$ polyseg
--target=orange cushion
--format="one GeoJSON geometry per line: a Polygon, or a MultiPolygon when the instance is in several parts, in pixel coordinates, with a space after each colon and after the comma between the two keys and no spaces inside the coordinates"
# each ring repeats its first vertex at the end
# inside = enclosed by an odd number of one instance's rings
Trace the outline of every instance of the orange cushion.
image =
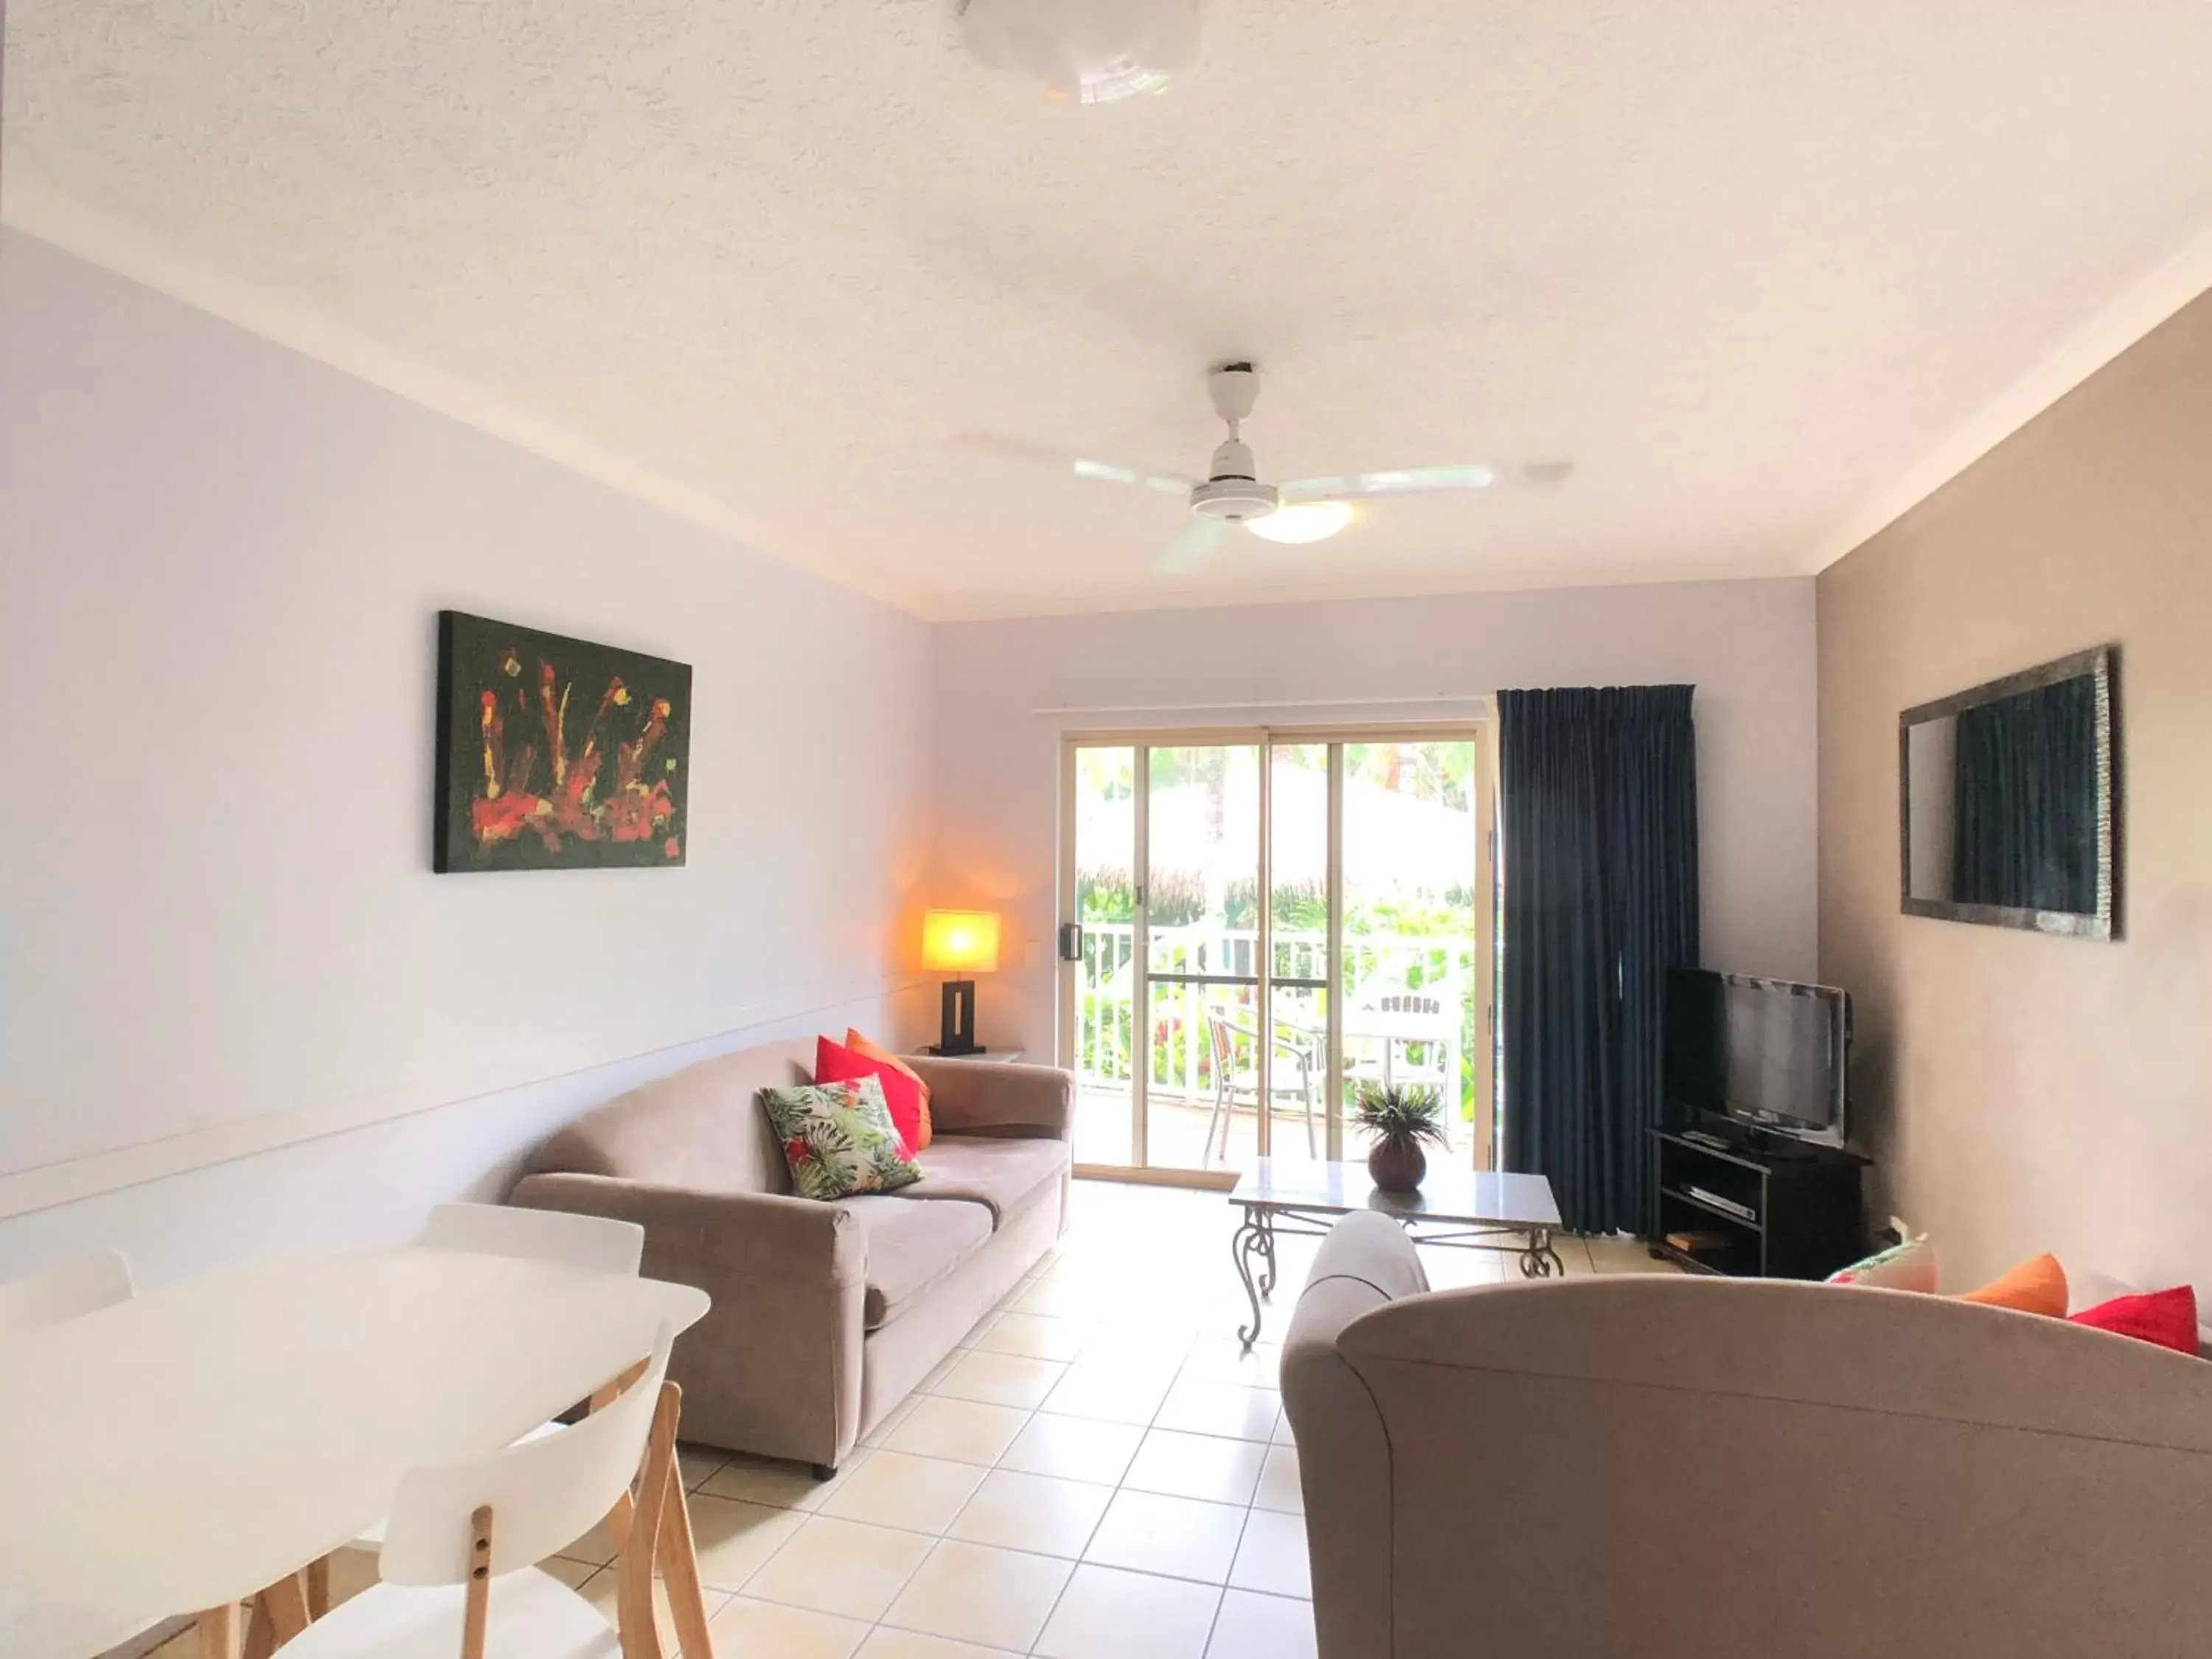
{"type": "Polygon", "coordinates": [[[914,1080],[919,1091],[920,1099],[918,1137],[912,1149],[917,1152],[927,1147],[933,1137],[929,1086],[900,1056],[870,1040],[854,1029],[848,1028],[843,1046],[860,1055],[889,1066],[914,1080]]]}
{"type": "Polygon", "coordinates": [[[2068,1304],[2068,1288],[2063,1269],[2054,1256],[2045,1254],[2021,1263],[1980,1288],[1961,1296],[1957,1299],[2057,1317],[2064,1317],[2068,1304]]]}

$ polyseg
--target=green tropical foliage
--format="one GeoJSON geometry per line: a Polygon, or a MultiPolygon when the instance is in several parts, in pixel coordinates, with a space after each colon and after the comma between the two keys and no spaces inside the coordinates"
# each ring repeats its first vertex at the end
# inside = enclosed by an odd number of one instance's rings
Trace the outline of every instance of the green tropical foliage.
{"type": "MultiPolygon", "coordinates": [[[[1479,1044],[1490,1045],[1474,995],[1471,942],[1480,936],[1477,911],[1492,902],[1459,876],[1434,886],[1404,870],[1389,872],[1389,896],[1363,895],[1352,872],[1347,872],[1342,972],[1334,988],[1303,994],[1292,1019],[1322,1025],[1333,995],[1353,1012],[1389,991],[1446,991],[1457,1010],[1457,1086],[1446,1088],[1439,1111],[1473,1121],[1479,1044]]],[[[1087,939],[1079,983],[1078,1066],[1091,1078],[1127,1078],[1144,1053],[1155,1083],[1210,1088],[1213,1061],[1205,1020],[1173,998],[1133,1008],[1128,939],[1099,933],[1087,939]]],[[[1154,970],[1249,975],[1257,971],[1253,945],[1202,928],[1211,920],[1224,935],[1256,933],[1261,896],[1254,877],[1232,877],[1209,894],[1200,872],[1156,866],[1147,897],[1154,970]],[[1184,940],[1163,938],[1168,929],[1193,929],[1184,940]]],[[[1326,743],[1253,744],[1152,745],[1146,754],[1151,792],[1196,791],[1202,798],[1201,823],[1212,836],[1258,783],[1258,765],[1296,769],[1310,775],[1328,771],[1326,743]]],[[[1471,741],[1346,742],[1342,756],[1346,779],[1458,812],[1473,812],[1480,751],[1471,741]]],[[[1278,880],[1268,899],[1276,941],[1270,971],[1279,980],[1324,976],[1325,954],[1316,942],[1328,931],[1327,892],[1319,880],[1278,880]]],[[[1078,797],[1087,802],[1126,803],[1121,812],[1143,812],[1136,791],[1137,749],[1081,747],[1076,752],[1078,797]]],[[[1136,919],[1135,889],[1128,869],[1095,867],[1078,871],[1076,917],[1092,926],[1127,927],[1136,919]]],[[[1265,1021],[1247,993],[1234,992],[1231,1012],[1240,1024],[1255,1029],[1265,1021]]],[[[1401,1041],[1400,1056],[1413,1066],[1434,1066],[1433,1045],[1401,1041]]],[[[1251,1038],[1236,1036],[1235,1064],[1252,1067],[1251,1038]]]]}
{"type": "Polygon", "coordinates": [[[905,1151],[891,1120],[879,1081],[870,1077],[855,1083],[836,1083],[764,1089],[759,1097],[782,1146],[797,1193],[811,1200],[830,1200],[860,1193],[894,1190],[921,1180],[923,1170],[905,1151]]]}
{"type": "MultiPolygon", "coordinates": [[[[1404,903],[1385,900],[1346,907],[1344,995],[1355,997],[1373,960],[1372,943],[1389,942],[1394,985],[1411,993],[1443,984],[1450,976],[1451,956],[1475,935],[1474,893],[1456,884],[1431,902],[1404,903]],[[1405,940],[1434,940],[1433,949],[1408,951],[1405,940]]],[[[1087,925],[1129,924],[1135,915],[1133,884],[1126,868],[1082,869],[1078,874],[1079,915],[1087,925]]],[[[1084,1019],[1080,1067],[1087,1076],[1127,1077],[1132,1012],[1125,1003],[1112,1012],[1110,1040],[1096,1020],[1084,1019]]],[[[1162,872],[1152,887],[1150,921],[1156,929],[1189,926],[1206,920],[1203,882],[1194,872],[1162,872]]],[[[1279,934],[1320,936],[1327,928],[1327,893],[1319,882],[1284,882],[1273,889],[1273,920],[1279,934]]],[[[1468,983],[1460,996],[1459,1115],[1473,1121],[1478,1011],[1468,983]]],[[[1230,931],[1253,932],[1258,921],[1256,879],[1231,879],[1224,890],[1224,927],[1230,931]]],[[[1278,937],[1273,971],[1279,976],[1295,977],[1318,973],[1317,952],[1311,945],[1278,937]]],[[[1086,988],[1110,983],[1127,969],[1126,952],[1109,963],[1102,953],[1116,941],[1098,934],[1085,947],[1094,957],[1079,982],[1086,988]]],[[[1179,1035],[1157,1024],[1152,1040],[1155,1079],[1171,1077],[1170,1051],[1179,1035]]],[[[1247,951],[1232,961],[1218,963],[1154,959],[1154,967],[1255,972],[1247,951]]],[[[1423,1045],[1414,1044],[1407,1056],[1418,1064],[1430,1061],[1423,1045]]],[[[1210,1057],[1200,1057],[1200,1072],[1210,1077],[1210,1057]]]]}

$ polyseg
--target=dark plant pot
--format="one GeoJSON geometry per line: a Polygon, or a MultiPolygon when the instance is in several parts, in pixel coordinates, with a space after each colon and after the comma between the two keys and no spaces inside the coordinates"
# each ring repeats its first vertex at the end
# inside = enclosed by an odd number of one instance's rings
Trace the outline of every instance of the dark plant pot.
{"type": "Polygon", "coordinates": [[[1426,1158],[1419,1143],[1412,1140],[1395,1141],[1378,1141],[1370,1151],[1367,1162],[1370,1177],[1377,1189],[1392,1194],[1409,1194],[1417,1191],[1426,1170],[1426,1158]]]}

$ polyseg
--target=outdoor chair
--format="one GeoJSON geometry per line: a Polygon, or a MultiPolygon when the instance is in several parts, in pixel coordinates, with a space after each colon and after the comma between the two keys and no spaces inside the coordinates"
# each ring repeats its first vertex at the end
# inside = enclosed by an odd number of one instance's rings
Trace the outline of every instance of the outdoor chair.
{"type": "MultiPolygon", "coordinates": [[[[1227,1157],[1228,1115],[1248,1098],[1256,1114],[1261,1106],[1257,1065],[1241,1070],[1236,1066],[1236,1036],[1260,1041],[1257,1030],[1232,1021],[1217,1012],[1207,1013],[1212,1061],[1214,1104],[1209,1121],[1202,1163],[1211,1162],[1216,1127],[1220,1129],[1223,1157],[1227,1157]]],[[[1296,1096],[1302,1103],[1310,1158],[1318,1155],[1316,1136],[1316,1091],[1322,1068],[1311,1049],[1280,1034],[1271,1034],[1272,1050],[1290,1059],[1296,1081],[1288,1081],[1279,1068],[1270,1079],[1270,1092],[1277,1097],[1296,1096]]]]}
{"type": "Polygon", "coordinates": [[[1347,1036],[1355,1041],[1379,1043],[1380,1059],[1359,1058],[1349,1068],[1354,1081],[1379,1080],[1386,1085],[1431,1086],[1450,1100],[1456,1091],[1457,1010],[1437,995],[1418,993],[1390,993],[1381,996],[1346,1018],[1347,1036]],[[1425,1062],[1414,1064],[1408,1051],[1418,1046],[1426,1050],[1425,1062]]]}

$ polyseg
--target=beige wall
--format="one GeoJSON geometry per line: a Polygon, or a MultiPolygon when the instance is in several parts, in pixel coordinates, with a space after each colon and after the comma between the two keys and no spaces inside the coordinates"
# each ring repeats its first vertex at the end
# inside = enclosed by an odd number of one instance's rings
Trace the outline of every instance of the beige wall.
{"type": "Polygon", "coordinates": [[[1859,1018],[1854,1100],[1864,1145],[1879,1158],[1875,1199],[1938,1240],[1951,1283],[1972,1280],[2042,1248],[2141,1282],[2212,1284],[2212,295],[2200,299],[1980,463],[1819,578],[1820,955],[1823,977],[1852,990],[1859,1018]],[[2121,646],[2123,941],[2106,945],[1899,915],[1896,720],[1901,708],[2105,641],[2121,646]]]}

